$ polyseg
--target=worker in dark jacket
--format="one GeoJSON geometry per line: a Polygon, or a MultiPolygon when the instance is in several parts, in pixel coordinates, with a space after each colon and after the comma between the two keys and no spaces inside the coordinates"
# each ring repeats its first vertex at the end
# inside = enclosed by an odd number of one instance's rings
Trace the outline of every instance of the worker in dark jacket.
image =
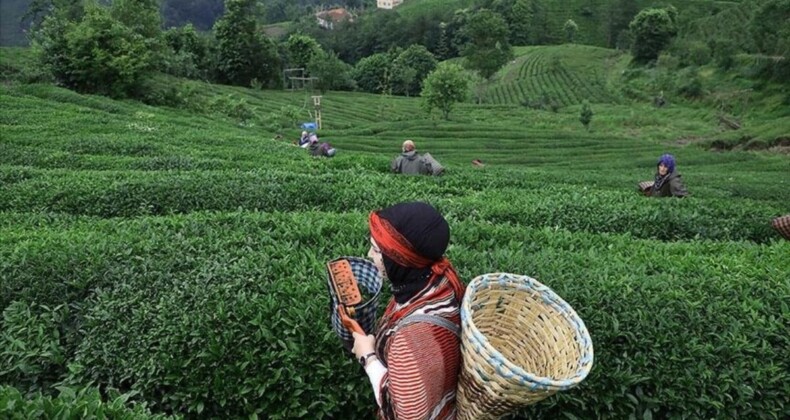
{"type": "Polygon", "coordinates": [[[402,153],[393,160],[391,164],[391,168],[393,172],[397,173],[417,175],[432,175],[432,170],[430,164],[426,162],[424,158],[417,152],[414,142],[411,140],[406,140],[402,146],[402,153]]]}
{"type": "Polygon", "coordinates": [[[685,197],[689,194],[685,187],[680,174],[676,170],[676,163],[673,155],[669,154],[664,154],[659,159],[657,163],[657,171],[654,183],[650,191],[650,196],[655,197],[685,197]]]}

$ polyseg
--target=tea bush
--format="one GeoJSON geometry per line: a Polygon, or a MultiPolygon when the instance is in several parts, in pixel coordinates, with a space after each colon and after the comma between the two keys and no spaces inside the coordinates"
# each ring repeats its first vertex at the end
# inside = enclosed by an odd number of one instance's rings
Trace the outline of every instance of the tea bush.
{"type": "Polygon", "coordinates": [[[109,399],[104,400],[97,388],[88,388],[74,389],[63,387],[59,387],[60,394],[54,398],[40,395],[30,398],[24,397],[19,391],[12,387],[0,385],[0,415],[10,420],[24,420],[33,418],[62,419],[82,419],[93,418],[125,420],[155,420],[178,419],[180,416],[167,416],[159,414],[153,414],[142,405],[129,406],[127,402],[131,395],[111,392],[109,399]]]}
{"type": "MultiPolygon", "coordinates": [[[[577,310],[592,333],[597,361],[583,384],[515,414],[514,418],[787,418],[790,405],[787,327],[790,323],[790,244],[769,227],[771,218],[788,212],[789,165],[786,155],[761,151],[708,152],[709,139],[737,144],[786,138],[787,116],[774,109],[751,113],[740,131],[720,132],[715,109],[672,101],[663,107],[614,101],[627,55],[583,46],[529,47],[486,93],[502,105],[459,104],[451,122],[421,117],[418,99],[326,91],[322,106],[324,121],[319,136],[339,150],[335,159],[315,159],[291,143],[302,129],[287,126],[308,120],[309,94],[218,86],[160,76],[154,79],[183,110],[90,96],[47,85],[0,84],[0,417],[143,418],[170,414],[190,418],[373,418],[374,396],[361,368],[345,354],[330,325],[324,262],[342,255],[363,256],[368,248],[366,218],[371,210],[411,199],[431,202],[448,218],[453,234],[448,254],[465,282],[482,273],[502,271],[531,275],[555,290],[577,310]],[[692,194],[686,199],[649,200],[635,192],[636,182],[653,178],[657,156],[671,151],[692,194]],[[421,151],[431,152],[448,169],[442,177],[391,176],[388,166],[405,138],[413,138],[421,151]],[[514,104],[546,92],[562,104],[555,113],[529,110],[514,104]],[[596,104],[595,129],[589,133],[577,122],[582,99],[596,104]],[[285,109],[288,115],[273,128],[260,124],[285,109]],[[480,157],[486,166],[472,168],[469,161],[480,157]],[[274,128],[282,129],[283,139],[272,140],[274,128]]],[[[653,83],[650,69],[627,87],[653,83]]],[[[749,109],[759,109],[760,96],[752,92],[749,109]]],[[[706,87],[716,83],[703,67],[706,87]]]]}
{"type": "MultiPolygon", "coordinates": [[[[3,235],[18,241],[33,234],[33,225],[51,247],[70,245],[92,252],[75,253],[70,265],[85,267],[81,277],[102,273],[80,298],[61,295],[61,299],[78,301],[79,336],[65,352],[71,362],[65,384],[100,383],[132,393],[155,410],[205,416],[241,416],[256,413],[275,419],[298,416],[359,418],[372,415],[372,390],[354,361],[344,355],[329,325],[324,261],[340,255],[362,255],[366,248],[366,213],[304,212],[293,213],[195,213],[177,216],[130,219],[124,222],[65,216],[16,223],[20,218],[9,214],[1,224],[3,235]],[[103,245],[86,238],[82,244],[74,240],[87,234],[110,239],[103,245]]],[[[478,274],[501,270],[532,275],[552,288],[575,307],[591,331],[596,351],[596,367],[579,389],[555,397],[521,414],[532,417],[554,418],[564,412],[581,418],[600,417],[623,418],[632,414],[716,418],[747,414],[757,417],[779,417],[787,405],[788,361],[782,356],[789,342],[781,319],[787,320],[789,288],[782,274],[790,271],[786,257],[790,243],[775,241],[768,244],[705,241],[657,243],[624,235],[599,234],[460,219],[449,213],[454,232],[449,254],[465,282],[478,274]]],[[[23,261],[20,256],[7,260],[14,278],[24,279],[36,261],[23,261]]],[[[57,284],[66,265],[48,264],[55,272],[37,278],[42,286],[57,284]]],[[[33,295],[5,291],[15,299],[39,299],[33,295]]],[[[42,249],[44,256],[56,253],[42,249]]]]}
{"type": "MultiPolygon", "coordinates": [[[[302,211],[311,209],[329,211],[362,210],[384,206],[388,203],[430,197],[439,197],[437,203],[442,209],[497,223],[505,222],[536,226],[554,226],[594,232],[628,233],[637,237],[667,240],[704,238],[727,240],[741,239],[763,242],[779,235],[771,229],[769,221],[783,212],[782,207],[756,201],[707,198],[663,201],[647,200],[631,190],[611,192],[557,185],[531,180],[499,182],[491,179],[469,177],[458,180],[428,179],[393,180],[389,177],[347,170],[336,170],[327,174],[317,165],[307,181],[295,170],[215,171],[164,172],[109,171],[89,173],[59,172],[40,172],[26,181],[12,184],[0,191],[0,210],[13,211],[39,210],[105,217],[126,217],[188,213],[193,211],[245,209],[267,211],[302,211]],[[360,188],[347,188],[351,184],[360,188]]],[[[306,157],[303,164],[310,168],[313,162],[306,157]]],[[[0,174],[10,170],[0,169],[0,174]]]]}
{"type": "Polygon", "coordinates": [[[11,383],[29,393],[36,391],[46,391],[61,378],[65,371],[66,356],[62,342],[67,339],[61,329],[68,318],[68,307],[65,303],[53,308],[35,304],[29,305],[21,301],[15,301],[3,310],[2,330],[0,337],[0,383],[11,383]]]}

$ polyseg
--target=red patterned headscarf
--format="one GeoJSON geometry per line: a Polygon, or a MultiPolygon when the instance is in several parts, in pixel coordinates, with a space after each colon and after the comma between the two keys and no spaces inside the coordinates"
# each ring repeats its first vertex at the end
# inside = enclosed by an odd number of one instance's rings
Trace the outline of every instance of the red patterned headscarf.
{"type": "Polygon", "coordinates": [[[412,203],[402,203],[370,214],[369,221],[371,235],[381,250],[390,278],[393,283],[401,279],[393,278],[391,271],[398,271],[401,267],[408,271],[427,272],[427,285],[443,277],[447,278],[459,302],[463,299],[464,289],[451,262],[443,255],[449,242],[449,227],[445,219],[431,206],[425,203],[414,202],[412,203]]]}

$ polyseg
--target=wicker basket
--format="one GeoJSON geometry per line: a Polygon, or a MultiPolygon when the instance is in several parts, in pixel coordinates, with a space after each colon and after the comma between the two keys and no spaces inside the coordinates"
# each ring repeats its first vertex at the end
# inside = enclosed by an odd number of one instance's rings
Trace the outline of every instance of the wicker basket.
{"type": "MultiPolygon", "coordinates": [[[[354,307],[355,311],[355,318],[365,332],[369,334],[374,333],[378,302],[383,281],[381,276],[374,264],[368,260],[356,257],[341,257],[332,261],[346,260],[350,263],[352,272],[357,280],[360,290],[364,295],[371,296],[368,300],[354,307]]],[[[337,309],[337,297],[331,285],[329,274],[327,272],[327,284],[330,296],[330,308],[332,328],[341,340],[345,349],[351,351],[353,344],[353,335],[341,322],[337,309]]]]}
{"type": "Polygon", "coordinates": [[[520,408],[537,402],[559,391],[569,389],[579,384],[589,373],[593,363],[593,350],[591,338],[583,322],[571,307],[550,289],[530,277],[504,273],[494,273],[477,276],[468,286],[461,309],[463,365],[458,387],[457,406],[459,419],[496,419],[520,408]]]}
{"type": "Polygon", "coordinates": [[[654,184],[654,181],[642,181],[637,184],[638,189],[644,194],[648,195],[651,191],[654,184]]]}
{"type": "Polygon", "coordinates": [[[777,230],[784,238],[790,240],[790,214],[774,218],[772,224],[773,228],[777,230]]]}

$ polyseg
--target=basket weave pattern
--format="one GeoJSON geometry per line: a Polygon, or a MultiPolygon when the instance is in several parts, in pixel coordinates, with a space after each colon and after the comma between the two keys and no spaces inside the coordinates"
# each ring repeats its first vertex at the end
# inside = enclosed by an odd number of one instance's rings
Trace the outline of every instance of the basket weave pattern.
{"type": "MultiPolygon", "coordinates": [[[[355,312],[355,318],[365,332],[369,334],[373,332],[375,327],[378,300],[383,282],[378,270],[372,262],[365,259],[354,257],[341,257],[333,261],[345,259],[349,261],[353,273],[357,281],[361,293],[365,296],[371,296],[368,300],[354,306],[355,312]]],[[[338,300],[333,288],[331,286],[329,278],[329,273],[327,273],[327,282],[331,299],[330,306],[332,328],[343,342],[344,346],[350,351],[353,341],[353,335],[342,323],[337,311],[338,300]]]]}
{"type": "Polygon", "coordinates": [[[790,214],[773,219],[772,224],[773,228],[777,230],[784,238],[790,240],[790,214]]]}
{"type": "Polygon", "coordinates": [[[569,305],[550,289],[530,277],[504,273],[493,273],[476,277],[469,284],[462,305],[462,350],[463,362],[457,397],[458,419],[495,419],[550,396],[559,391],[569,389],[579,384],[588,375],[593,363],[593,351],[591,338],[583,322],[569,305]]]}
{"type": "Polygon", "coordinates": [[[653,185],[654,185],[654,181],[643,181],[638,183],[638,187],[642,192],[652,189],[653,185]]]}

